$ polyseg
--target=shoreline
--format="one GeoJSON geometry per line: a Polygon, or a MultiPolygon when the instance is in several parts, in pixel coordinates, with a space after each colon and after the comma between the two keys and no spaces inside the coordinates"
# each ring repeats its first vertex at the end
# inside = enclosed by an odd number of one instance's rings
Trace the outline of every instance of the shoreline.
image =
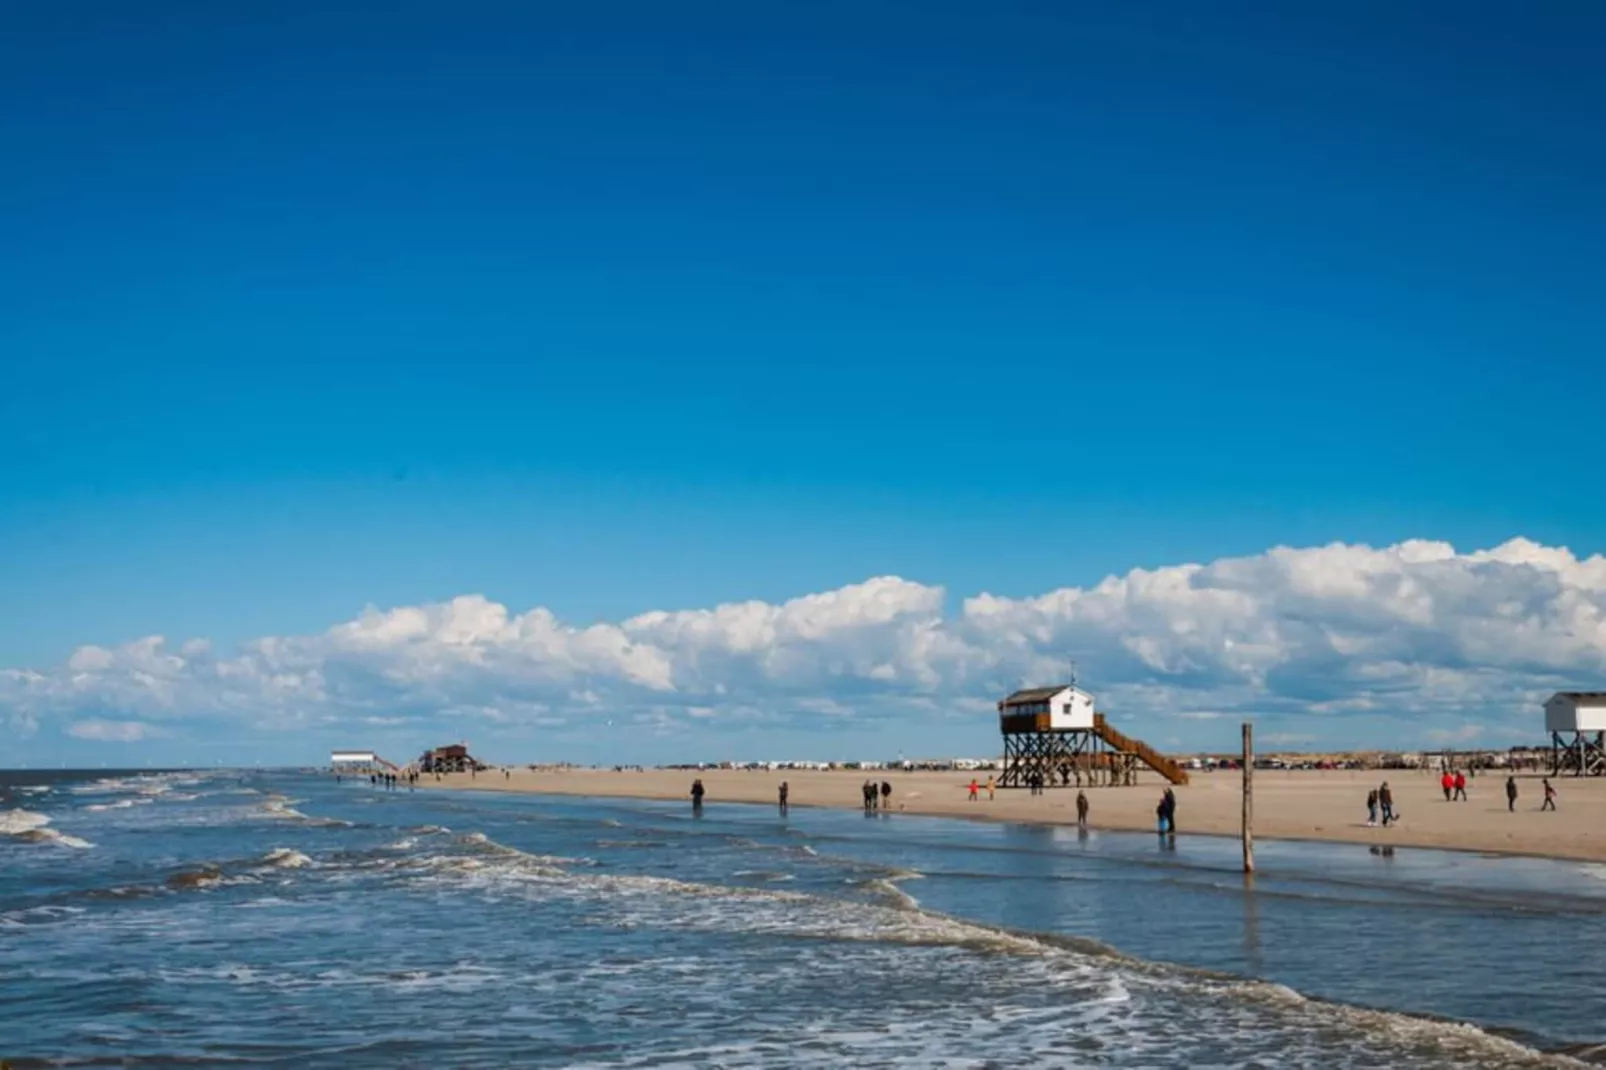
{"type": "MultiPolygon", "coordinates": [[[[1479,777],[1467,802],[1444,803],[1436,777],[1389,772],[1401,823],[1386,828],[1365,825],[1364,794],[1382,778],[1355,771],[1257,771],[1255,779],[1255,839],[1417,848],[1577,862],[1606,862],[1606,778],[1557,780],[1561,811],[1539,812],[1538,778],[1523,779],[1516,813],[1506,812],[1502,777],[1479,777]]],[[[704,780],[708,807],[729,803],[775,807],[778,784],[790,783],[790,806],[861,810],[860,785],[867,779],[892,783],[892,812],[1030,825],[1075,827],[1075,788],[1057,788],[1037,797],[1022,789],[999,790],[994,799],[968,800],[969,775],[954,772],[681,770],[512,769],[493,768],[475,778],[465,773],[420,777],[418,788],[689,802],[688,791],[693,777],[704,780]]],[[[1239,839],[1241,828],[1240,777],[1234,772],[1196,774],[1191,784],[1177,788],[1179,834],[1239,839]]],[[[1154,807],[1165,784],[1156,777],[1143,776],[1135,786],[1084,788],[1090,803],[1090,829],[1155,834],[1154,807]]]]}

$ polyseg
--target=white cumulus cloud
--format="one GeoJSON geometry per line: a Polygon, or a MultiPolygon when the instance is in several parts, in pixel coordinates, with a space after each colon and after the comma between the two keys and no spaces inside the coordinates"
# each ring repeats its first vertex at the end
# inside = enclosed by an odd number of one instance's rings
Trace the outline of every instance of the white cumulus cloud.
{"type": "Polygon", "coordinates": [[[81,740],[101,742],[135,742],[162,734],[150,725],[135,721],[116,721],[96,719],[90,719],[69,724],[66,729],[67,734],[81,740]]]}
{"type": "Polygon", "coordinates": [[[58,665],[0,670],[0,711],[14,728],[57,722],[79,739],[138,739],[144,725],[191,718],[261,728],[430,724],[445,716],[550,726],[607,716],[643,726],[816,725],[986,717],[997,694],[1024,683],[1063,680],[1074,664],[1114,717],[1175,718],[1174,728],[1199,739],[1217,721],[1249,715],[1281,719],[1289,737],[1331,738],[1345,718],[1391,719],[1408,740],[1474,738],[1470,723],[1530,739],[1539,733],[1536,701],[1550,689],[1606,683],[1606,559],[1516,539],[1491,549],[1463,553],[1442,542],[1410,541],[1383,548],[1337,544],[1131,572],[1020,599],[976,593],[950,611],[945,589],[888,576],[775,604],[756,601],[642,614],[616,623],[572,626],[540,606],[520,613],[478,594],[427,605],[368,610],[319,634],[262,638],[226,654],[200,639],[174,645],[153,636],[110,647],[83,646],[58,665]]]}

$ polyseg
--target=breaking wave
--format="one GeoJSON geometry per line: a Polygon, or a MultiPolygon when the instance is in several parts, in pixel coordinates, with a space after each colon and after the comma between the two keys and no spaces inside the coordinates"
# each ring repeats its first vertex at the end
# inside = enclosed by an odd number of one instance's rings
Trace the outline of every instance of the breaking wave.
{"type": "Polygon", "coordinates": [[[306,855],[293,849],[280,847],[272,850],[260,859],[263,864],[279,868],[301,868],[312,864],[312,860],[306,855]]]}
{"type": "Polygon", "coordinates": [[[22,842],[57,845],[77,849],[91,849],[94,844],[79,837],[64,833],[50,827],[51,819],[46,815],[22,809],[0,811],[0,834],[22,842]]]}

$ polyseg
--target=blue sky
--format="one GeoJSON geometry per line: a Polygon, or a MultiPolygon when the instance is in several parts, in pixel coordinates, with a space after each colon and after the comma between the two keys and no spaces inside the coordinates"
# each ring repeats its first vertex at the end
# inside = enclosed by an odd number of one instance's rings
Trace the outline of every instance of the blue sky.
{"type": "MultiPolygon", "coordinates": [[[[1233,693],[1164,657],[1122,669],[1099,651],[1176,633],[1172,617],[1127,617],[1099,637],[1050,628],[1026,664],[1004,655],[1020,637],[969,635],[965,600],[985,593],[1023,601],[1141,570],[1265,558],[1268,548],[1445,541],[1474,585],[1493,582],[1470,553],[1522,536],[1569,559],[1507,553],[1499,565],[1561,579],[1534,619],[1562,628],[1545,664],[1501,665],[1473,643],[1437,669],[1501,678],[1465,701],[1465,721],[1499,742],[1521,729],[1498,719],[1556,680],[1600,680],[1606,652],[1577,606],[1606,606],[1589,562],[1606,540],[1595,402],[1606,382],[1601,173],[1606,166],[1606,17],[1593,5],[1313,5],[1296,14],[1262,5],[681,4],[130,5],[14,5],[0,15],[0,368],[0,671],[0,718],[18,761],[189,760],[241,747],[283,762],[313,759],[330,738],[390,730],[397,749],[465,733],[513,756],[610,757],[587,725],[600,707],[648,727],[631,755],[898,747],[912,736],[960,753],[990,748],[992,724],[971,709],[999,683],[1075,660],[1155,738],[1209,747],[1222,728],[1175,711],[1263,714],[1289,740],[1415,744],[1466,727],[1424,688],[1360,674],[1335,701],[1373,701],[1370,715],[1283,708],[1290,671],[1350,679],[1325,662],[1237,666],[1233,693]],[[941,593],[901,606],[972,652],[906,666],[892,695],[842,666],[875,640],[854,623],[813,677],[720,679],[679,663],[650,699],[547,671],[534,692],[484,668],[425,695],[388,661],[373,691],[332,693],[327,649],[274,671],[317,675],[305,702],[216,691],[218,665],[261,637],[315,637],[362,614],[480,595],[517,616],[541,606],[574,631],[753,599],[777,607],[889,575],[941,593]],[[73,671],[79,646],[116,650],[151,635],[211,641],[210,660],[184,657],[185,687],[156,694],[129,665],[73,671]]],[[[1260,591],[1285,631],[1307,612],[1260,591]]]]}

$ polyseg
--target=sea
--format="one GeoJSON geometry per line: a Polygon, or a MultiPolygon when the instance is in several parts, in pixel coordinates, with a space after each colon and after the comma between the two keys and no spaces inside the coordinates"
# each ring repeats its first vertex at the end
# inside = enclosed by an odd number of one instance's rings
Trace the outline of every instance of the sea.
{"type": "Polygon", "coordinates": [[[1401,848],[1389,857],[1355,845],[1262,841],[1252,881],[1241,875],[1234,840],[977,822],[794,806],[790,813],[710,799],[700,817],[686,803],[382,788],[322,773],[229,771],[0,773],[0,1057],[15,1067],[936,1067],[1443,1068],[1599,1065],[1606,1022],[1606,866],[1401,848]]]}

